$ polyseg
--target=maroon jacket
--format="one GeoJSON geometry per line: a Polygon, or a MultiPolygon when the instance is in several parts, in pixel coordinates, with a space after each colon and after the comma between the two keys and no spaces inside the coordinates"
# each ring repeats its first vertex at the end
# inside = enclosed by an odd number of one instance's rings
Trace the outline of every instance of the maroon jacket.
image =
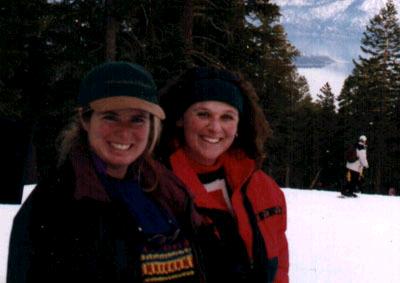
{"type": "MultiPolygon", "coordinates": [[[[7,282],[11,283],[42,282],[142,282],[140,258],[144,246],[148,241],[140,231],[134,219],[120,203],[110,200],[95,171],[87,152],[74,152],[69,160],[47,180],[41,181],[21,208],[14,220],[10,243],[7,282]]],[[[150,197],[167,213],[175,218],[184,233],[186,239],[192,243],[196,272],[200,279],[172,280],[167,282],[203,282],[203,271],[199,270],[196,249],[193,239],[198,225],[201,219],[193,208],[190,196],[181,182],[160,164],[154,163],[155,167],[160,176],[158,188],[149,193],[150,197]]]]}
{"type": "MultiPolygon", "coordinates": [[[[226,154],[222,156],[222,161],[228,184],[232,191],[231,200],[233,211],[237,221],[237,228],[241,237],[244,242],[250,260],[254,255],[254,233],[259,231],[262,235],[263,241],[267,256],[266,268],[270,274],[274,274],[272,282],[288,283],[288,246],[285,234],[286,229],[287,215],[286,204],[284,194],[272,178],[271,178],[262,171],[257,169],[254,160],[249,159],[242,153],[226,154]],[[245,205],[248,200],[251,207],[245,205]]],[[[170,156],[170,163],[172,170],[183,182],[190,189],[194,196],[194,201],[197,208],[218,211],[226,210],[226,207],[222,206],[208,195],[196,174],[182,149],[178,149],[175,153],[170,156]]]]}

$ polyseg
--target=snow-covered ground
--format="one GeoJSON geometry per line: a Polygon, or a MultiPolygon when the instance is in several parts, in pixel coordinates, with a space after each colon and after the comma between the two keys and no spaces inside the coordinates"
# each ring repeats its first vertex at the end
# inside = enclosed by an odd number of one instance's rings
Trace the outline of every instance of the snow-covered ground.
{"type": "Polygon", "coordinates": [[[396,283],[400,282],[400,197],[371,195],[361,195],[357,198],[338,198],[338,192],[331,192],[285,189],[288,209],[288,236],[290,256],[290,277],[292,283],[312,283],[316,282],[325,283],[370,283],[375,282],[396,283]]]}
{"type": "MultiPolygon", "coordinates": [[[[290,252],[290,283],[374,283],[378,282],[391,283],[400,283],[400,197],[361,195],[356,199],[351,198],[341,199],[336,192],[313,191],[292,189],[284,189],[287,201],[288,211],[288,229],[287,233],[290,252]]],[[[5,282],[5,278],[9,236],[13,217],[17,211],[19,206],[13,205],[0,205],[0,283],[5,282]]],[[[24,191],[24,199],[33,187],[29,186],[24,191]]]]}
{"type": "MultiPolygon", "coordinates": [[[[0,283],[5,283],[6,281],[7,260],[8,256],[8,250],[9,240],[12,224],[13,219],[18,210],[21,205],[10,205],[0,204],[0,283]]],[[[34,187],[33,185],[25,186],[23,194],[22,201],[26,199],[33,189],[34,187]]]]}

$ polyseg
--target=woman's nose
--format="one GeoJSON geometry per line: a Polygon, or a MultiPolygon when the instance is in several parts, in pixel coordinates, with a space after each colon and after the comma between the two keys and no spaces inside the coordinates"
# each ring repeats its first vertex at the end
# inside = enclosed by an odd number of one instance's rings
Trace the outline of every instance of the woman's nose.
{"type": "Polygon", "coordinates": [[[208,129],[213,131],[217,131],[221,130],[221,126],[220,122],[216,119],[212,119],[209,121],[208,128],[208,129]]]}
{"type": "Polygon", "coordinates": [[[132,125],[131,127],[130,123],[120,122],[116,125],[115,131],[115,135],[116,134],[121,137],[127,138],[131,136],[132,132],[132,125]]]}

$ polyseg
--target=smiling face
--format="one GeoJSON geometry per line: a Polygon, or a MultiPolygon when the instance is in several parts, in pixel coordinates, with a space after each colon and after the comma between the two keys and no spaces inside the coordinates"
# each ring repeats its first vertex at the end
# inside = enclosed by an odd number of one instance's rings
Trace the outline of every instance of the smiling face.
{"type": "Polygon", "coordinates": [[[122,178],[125,176],[128,166],[136,160],[145,150],[148,142],[150,129],[150,113],[137,109],[128,108],[117,110],[101,112],[94,111],[89,121],[82,121],[83,127],[87,131],[89,144],[91,148],[107,165],[107,173],[111,176],[117,178],[122,178]]]}
{"type": "Polygon", "coordinates": [[[239,114],[237,109],[225,103],[216,101],[206,101],[193,104],[186,110],[183,116],[183,120],[179,121],[178,125],[183,126],[185,143],[184,148],[192,160],[204,165],[210,165],[214,164],[218,157],[226,151],[232,144],[236,136],[239,120],[239,114]]]}

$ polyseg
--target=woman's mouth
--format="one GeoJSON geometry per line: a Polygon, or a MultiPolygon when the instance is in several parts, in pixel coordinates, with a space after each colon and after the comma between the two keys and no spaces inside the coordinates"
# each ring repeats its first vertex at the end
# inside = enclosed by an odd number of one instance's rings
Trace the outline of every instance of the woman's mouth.
{"type": "Polygon", "coordinates": [[[111,147],[118,150],[124,150],[122,151],[128,150],[131,146],[130,144],[126,144],[114,143],[110,143],[111,147]]]}
{"type": "Polygon", "coordinates": [[[215,144],[219,142],[220,142],[221,138],[214,138],[202,136],[201,139],[206,142],[208,143],[215,144]]]}

